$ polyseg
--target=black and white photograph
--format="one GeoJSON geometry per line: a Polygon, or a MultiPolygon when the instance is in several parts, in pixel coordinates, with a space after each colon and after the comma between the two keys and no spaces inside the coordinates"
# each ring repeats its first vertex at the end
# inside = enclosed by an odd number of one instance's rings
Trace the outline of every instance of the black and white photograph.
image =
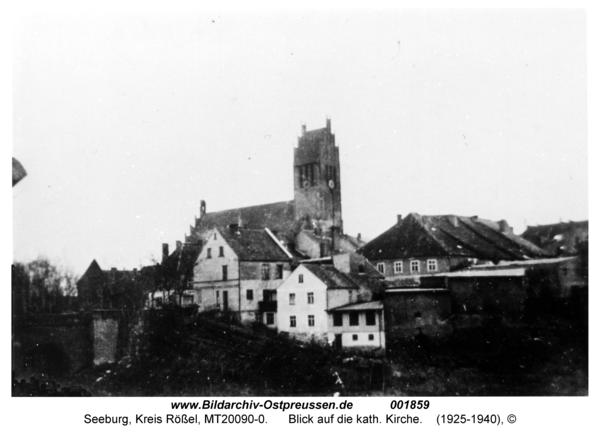
{"type": "Polygon", "coordinates": [[[585,9],[547,8],[496,9],[365,7],[219,8],[161,13],[140,8],[104,13],[20,11],[12,20],[12,133],[11,400],[38,397],[134,397],[337,397],[391,397],[398,399],[445,397],[589,397],[588,188],[588,21],[585,9]]]}

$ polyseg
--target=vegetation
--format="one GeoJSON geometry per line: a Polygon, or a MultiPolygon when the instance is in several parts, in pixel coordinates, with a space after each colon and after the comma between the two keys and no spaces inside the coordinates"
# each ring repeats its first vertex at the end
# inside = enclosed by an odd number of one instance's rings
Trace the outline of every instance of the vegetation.
{"type": "Polygon", "coordinates": [[[78,278],[71,270],[59,267],[53,264],[46,258],[41,257],[28,263],[15,262],[12,266],[12,307],[13,315],[59,313],[77,310],[76,283],[78,278]]]}
{"type": "Polygon", "coordinates": [[[447,396],[466,395],[477,396],[588,395],[587,323],[567,317],[558,319],[553,316],[540,317],[536,322],[510,327],[502,326],[464,330],[442,339],[407,339],[390,343],[386,359],[376,358],[373,354],[337,351],[315,343],[303,343],[258,327],[245,328],[234,323],[218,321],[203,316],[193,317],[182,314],[183,308],[149,312],[146,330],[140,334],[139,350],[136,356],[124,359],[116,366],[106,367],[87,372],[93,395],[145,395],[180,396],[227,395],[231,396],[316,395],[354,395],[447,396]]]}

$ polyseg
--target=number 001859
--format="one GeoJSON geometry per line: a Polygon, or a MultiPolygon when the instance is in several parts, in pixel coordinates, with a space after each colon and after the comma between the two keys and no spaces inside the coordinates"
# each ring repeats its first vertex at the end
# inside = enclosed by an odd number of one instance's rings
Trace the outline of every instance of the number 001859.
{"type": "Polygon", "coordinates": [[[392,400],[390,407],[392,409],[429,409],[429,400],[392,400]]]}

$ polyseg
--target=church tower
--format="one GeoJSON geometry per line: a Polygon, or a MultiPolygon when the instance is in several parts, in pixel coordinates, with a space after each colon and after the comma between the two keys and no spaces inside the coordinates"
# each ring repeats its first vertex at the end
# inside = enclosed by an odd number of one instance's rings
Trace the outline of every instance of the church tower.
{"type": "Polygon", "coordinates": [[[325,128],[307,131],[305,125],[302,126],[302,134],[298,139],[298,145],[294,150],[294,185],[295,219],[305,221],[310,225],[304,228],[320,230],[327,234],[333,230],[339,233],[343,233],[339,153],[339,149],[335,144],[335,135],[331,133],[331,120],[327,119],[325,128]]]}

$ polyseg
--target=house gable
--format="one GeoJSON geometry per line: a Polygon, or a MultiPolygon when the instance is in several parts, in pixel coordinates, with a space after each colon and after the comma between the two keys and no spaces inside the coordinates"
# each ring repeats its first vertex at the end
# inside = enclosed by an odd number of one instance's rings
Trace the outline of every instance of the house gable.
{"type": "Polygon", "coordinates": [[[311,335],[324,336],[327,331],[327,285],[304,265],[299,265],[277,289],[278,309],[277,313],[278,331],[296,334],[303,334],[309,339],[311,335]],[[313,316],[313,325],[309,324],[309,316],[313,316]]]}
{"type": "Polygon", "coordinates": [[[239,277],[238,270],[239,257],[227,242],[219,230],[215,228],[208,233],[206,244],[202,250],[196,262],[194,269],[194,283],[207,283],[220,281],[224,281],[223,267],[227,265],[227,280],[237,280],[239,277]]]}

